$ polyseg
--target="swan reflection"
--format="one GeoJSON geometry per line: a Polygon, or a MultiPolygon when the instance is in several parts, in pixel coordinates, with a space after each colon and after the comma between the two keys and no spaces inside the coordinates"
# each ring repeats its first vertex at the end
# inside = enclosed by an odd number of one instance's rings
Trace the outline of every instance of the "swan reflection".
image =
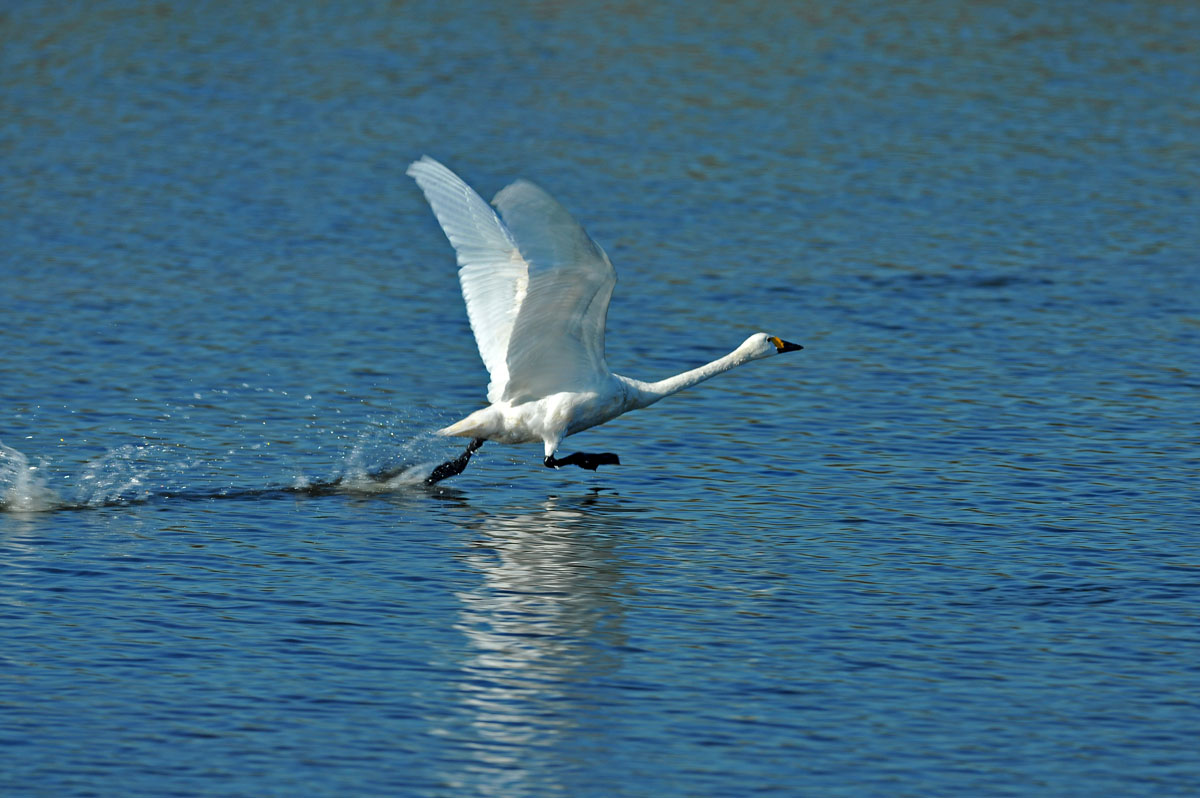
{"type": "Polygon", "coordinates": [[[620,667],[619,653],[626,642],[622,628],[626,589],[619,562],[619,541],[627,529],[616,509],[617,497],[594,494],[578,499],[549,498],[538,511],[489,515],[478,523],[479,538],[464,559],[483,577],[477,588],[457,595],[462,604],[458,629],[467,637],[473,654],[463,664],[458,696],[472,733],[473,772],[479,772],[482,781],[472,787],[494,795],[547,794],[562,787],[557,778],[570,765],[564,760],[580,741],[570,739],[582,720],[592,721],[605,711],[591,697],[600,693],[592,686],[620,667]]]}

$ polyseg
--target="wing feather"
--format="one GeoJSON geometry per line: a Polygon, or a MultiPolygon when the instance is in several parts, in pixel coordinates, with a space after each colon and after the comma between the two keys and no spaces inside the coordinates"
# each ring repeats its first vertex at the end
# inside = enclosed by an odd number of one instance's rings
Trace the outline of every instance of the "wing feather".
{"type": "Polygon", "coordinates": [[[560,392],[597,390],[608,373],[605,357],[604,339],[607,311],[616,279],[615,272],[606,254],[559,202],[533,183],[521,180],[500,191],[493,201],[529,267],[527,292],[514,324],[506,359],[510,377],[504,397],[514,402],[560,392]]]}
{"type": "Polygon", "coordinates": [[[489,403],[499,401],[509,381],[506,357],[513,328],[528,285],[528,267],[511,235],[494,211],[478,194],[449,169],[427,155],[408,167],[407,174],[415,179],[427,198],[438,221],[457,254],[460,281],[469,319],[481,357],[491,377],[488,392],[489,403]]]}
{"type": "Polygon", "coordinates": [[[504,189],[494,198],[500,217],[467,184],[438,162],[426,156],[410,165],[407,173],[417,181],[457,254],[462,291],[480,354],[491,377],[487,400],[523,402],[563,391],[597,390],[608,373],[604,353],[606,313],[616,279],[610,259],[562,205],[537,186],[522,179],[504,189]]]}

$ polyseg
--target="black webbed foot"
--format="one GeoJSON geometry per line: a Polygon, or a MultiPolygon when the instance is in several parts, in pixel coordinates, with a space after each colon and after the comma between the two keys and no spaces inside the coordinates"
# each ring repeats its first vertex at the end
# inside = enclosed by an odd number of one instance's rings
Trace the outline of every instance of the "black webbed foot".
{"type": "Polygon", "coordinates": [[[432,485],[447,478],[461,474],[468,464],[473,453],[483,445],[485,439],[479,438],[474,438],[463,453],[453,460],[437,465],[423,483],[427,485],[432,485]]]}
{"type": "Polygon", "coordinates": [[[544,466],[552,468],[559,468],[566,465],[575,465],[587,470],[595,470],[601,465],[620,465],[619,456],[613,453],[590,453],[576,452],[564,458],[557,458],[552,455],[544,458],[544,466]]]}

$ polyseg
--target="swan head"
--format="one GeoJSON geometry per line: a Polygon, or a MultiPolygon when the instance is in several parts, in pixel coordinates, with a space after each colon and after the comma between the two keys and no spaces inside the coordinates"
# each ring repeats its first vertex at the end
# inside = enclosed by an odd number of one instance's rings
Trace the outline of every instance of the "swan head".
{"type": "Polygon", "coordinates": [[[804,349],[801,345],[792,343],[775,336],[760,332],[751,336],[738,348],[745,353],[747,360],[752,360],[804,349]]]}

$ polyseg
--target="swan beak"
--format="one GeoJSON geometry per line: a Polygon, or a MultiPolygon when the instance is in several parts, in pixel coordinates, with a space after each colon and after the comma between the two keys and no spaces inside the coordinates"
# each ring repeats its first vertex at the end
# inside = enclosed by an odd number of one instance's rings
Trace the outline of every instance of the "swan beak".
{"type": "Polygon", "coordinates": [[[768,340],[777,347],[777,353],[782,353],[802,350],[803,346],[793,343],[785,341],[777,337],[772,337],[768,340]]]}

